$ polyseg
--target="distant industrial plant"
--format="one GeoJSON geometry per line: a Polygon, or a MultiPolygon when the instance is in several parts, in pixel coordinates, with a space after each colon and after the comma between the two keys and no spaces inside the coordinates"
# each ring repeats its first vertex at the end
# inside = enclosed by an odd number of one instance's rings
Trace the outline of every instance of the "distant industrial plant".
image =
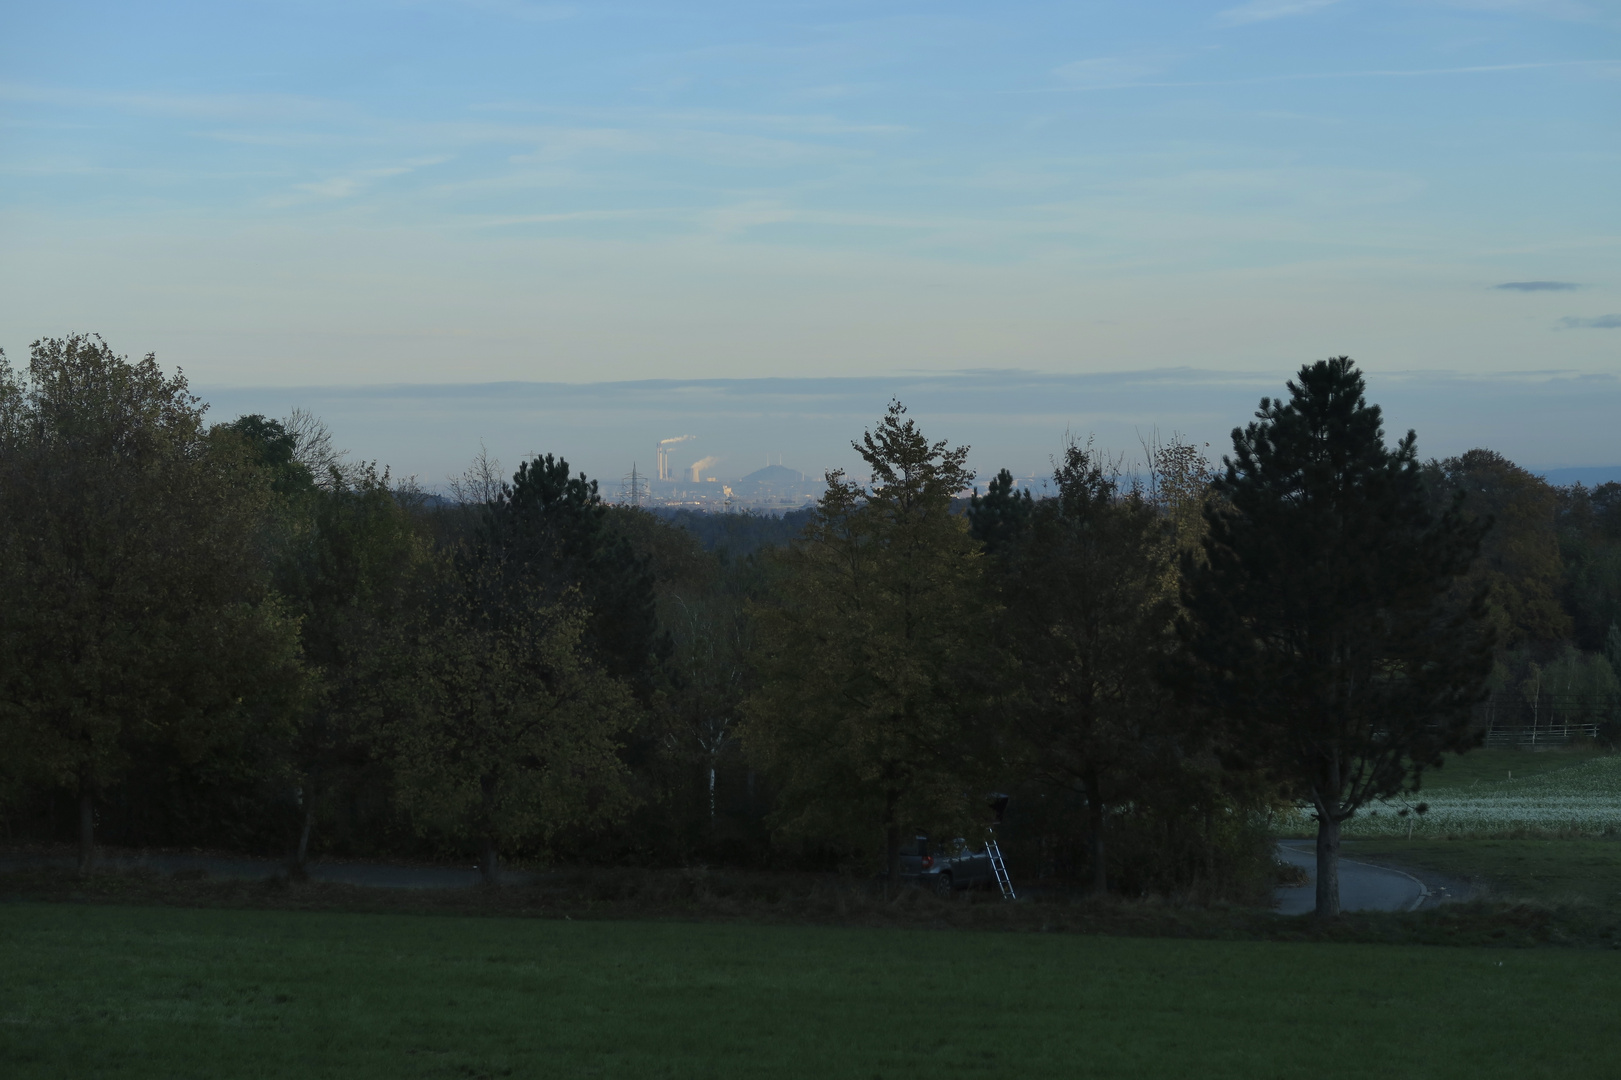
{"type": "Polygon", "coordinates": [[[724,458],[705,454],[685,466],[678,465],[673,448],[697,438],[693,435],[682,435],[660,440],[655,447],[655,475],[649,476],[634,462],[621,483],[617,502],[640,506],[686,507],[714,511],[739,510],[788,510],[814,502],[824,487],[823,479],[784,466],[780,459],[739,478],[724,477],[718,469],[724,458]]]}

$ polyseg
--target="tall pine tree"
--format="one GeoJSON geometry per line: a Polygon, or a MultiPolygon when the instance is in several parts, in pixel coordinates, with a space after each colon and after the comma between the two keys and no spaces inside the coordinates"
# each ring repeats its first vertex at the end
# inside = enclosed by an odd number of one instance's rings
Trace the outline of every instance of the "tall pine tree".
{"type": "Polygon", "coordinates": [[[1470,715],[1490,668],[1492,635],[1484,623],[1485,595],[1459,596],[1486,525],[1465,521],[1456,506],[1434,515],[1427,504],[1412,431],[1392,448],[1386,446],[1379,407],[1366,404],[1362,376],[1347,356],[1303,366],[1287,401],[1262,398],[1256,421],[1232,433],[1234,449],[1207,512],[1206,564],[1185,558],[1184,634],[1194,687],[1230,726],[1246,765],[1270,769],[1315,810],[1318,824],[1316,910],[1320,917],[1339,913],[1337,869],[1341,824],[1369,802],[1417,787],[1423,770],[1479,742],[1470,715]]]}

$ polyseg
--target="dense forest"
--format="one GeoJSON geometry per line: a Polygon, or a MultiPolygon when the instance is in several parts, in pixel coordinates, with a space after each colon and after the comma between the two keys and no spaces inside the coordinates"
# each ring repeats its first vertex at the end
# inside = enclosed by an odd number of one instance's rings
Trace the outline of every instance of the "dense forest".
{"type": "Polygon", "coordinates": [[[291,874],[324,856],[476,860],[493,881],[502,860],[784,866],[898,876],[898,849],[914,833],[981,838],[996,822],[991,795],[1009,795],[998,835],[1016,873],[1126,893],[1248,899],[1270,887],[1272,815],[1302,805],[1318,818],[1320,865],[1332,869],[1340,823],[1373,800],[1421,788],[1425,772],[1499,728],[1543,725],[1614,743],[1621,730],[1621,485],[1558,488],[1487,449],[1425,462],[1411,435],[1389,444],[1356,366],[1342,358],[1305,365],[1280,399],[1264,399],[1220,466],[1176,438],[1131,465],[1074,440],[1053,464],[1052,498],[1034,499],[1004,472],[976,489],[964,448],[926,438],[898,402],[853,442],[871,477],[832,474],[816,507],[784,516],[646,510],[605,502],[596,483],[549,454],[507,473],[483,456],[441,497],[334,452],[331,434],[309,414],[212,423],[182,377],[79,336],[34,343],[26,372],[0,361],[0,824],[11,843],[78,842],[88,871],[97,845],[219,848],[285,857],[291,874]]]}

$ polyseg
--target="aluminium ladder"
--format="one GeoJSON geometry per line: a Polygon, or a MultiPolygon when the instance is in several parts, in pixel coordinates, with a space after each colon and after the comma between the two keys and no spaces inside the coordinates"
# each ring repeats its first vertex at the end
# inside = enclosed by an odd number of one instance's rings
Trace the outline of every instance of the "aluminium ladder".
{"type": "Polygon", "coordinates": [[[999,888],[1004,899],[1015,900],[1016,896],[1002,855],[996,841],[992,839],[986,842],[986,851],[999,888]]]}

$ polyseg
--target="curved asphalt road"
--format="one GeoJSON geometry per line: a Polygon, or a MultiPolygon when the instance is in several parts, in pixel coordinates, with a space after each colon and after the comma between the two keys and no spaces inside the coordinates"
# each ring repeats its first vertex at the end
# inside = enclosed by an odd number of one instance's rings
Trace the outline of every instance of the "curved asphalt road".
{"type": "MultiPolygon", "coordinates": [[[[1411,911],[1437,899],[1427,886],[1411,874],[1345,858],[1343,851],[1338,865],[1342,911],[1411,911]]],[[[1279,843],[1278,850],[1279,859],[1305,870],[1310,880],[1305,886],[1281,887],[1274,890],[1274,902],[1279,913],[1289,915],[1311,913],[1315,907],[1316,854],[1314,844],[1279,843]]]]}
{"type": "MultiPolygon", "coordinates": [[[[1344,911],[1409,911],[1446,900],[1464,898],[1471,890],[1466,885],[1430,875],[1432,889],[1411,874],[1341,857],[1340,864],[1341,905],[1344,911]]],[[[481,880],[475,867],[419,866],[340,862],[309,864],[309,875],[315,880],[373,887],[406,888],[469,888],[481,880]]],[[[152,871],[158,873],[201,873],[213,877],[258,880],[285,873],[285,863],[279,860],[180,853],[127,853],[104,850],[98,864],[107,869],[152,871]]],[[[1313,845],[1307,841],[1278,844],[1279,858],[1305,870],[1311,882],[1299,887],[1280,887],[1274,890],[1274,907],[1282,915],[1311,913],[1315,904],[1315,857],[1313,845]]],[[[0,854],[0,871],[43,865],[74,866],[77,860],[69,854],[0,854]]],[[[530,883],[542,876],[532,871],[510,871],[502,873],[502,880],[510,884],[530,883]]]]}

